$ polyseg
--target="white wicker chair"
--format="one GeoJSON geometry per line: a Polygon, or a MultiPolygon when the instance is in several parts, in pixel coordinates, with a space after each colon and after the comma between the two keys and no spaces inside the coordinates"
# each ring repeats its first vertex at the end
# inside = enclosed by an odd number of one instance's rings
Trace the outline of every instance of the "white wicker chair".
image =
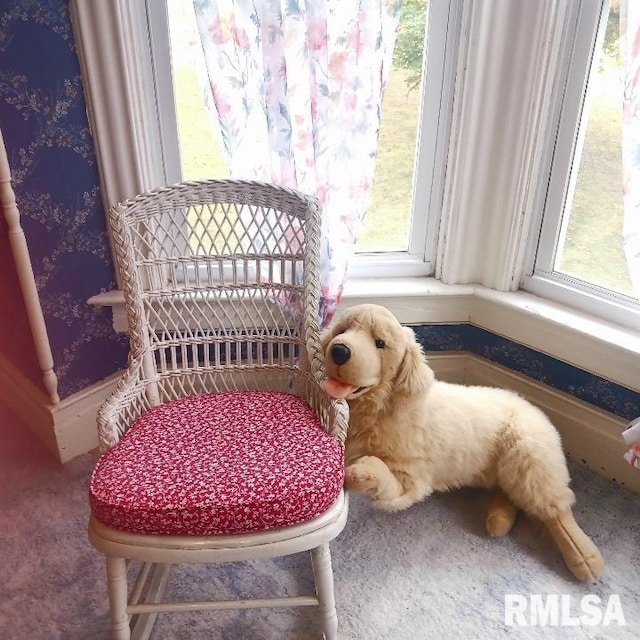
{"type": "Polygon", "coordinates": [[[262,182],[212,180],[184,183],[152,191],[111,208],[109,219],[129,321],[130,355],[127,369],[115,391],[98,412],[98,430],[102,454],[91,477],[89,539],[106,557],[113,640],[148,637],[157,613],[232,608],[291,606],[319,606],[319,622],[327,639],[336,639],[337,627],[329,542],[343,530],[349,506],[342,487],[344,446],[348,417],[347,404],[330,400],[322,389],[323,373],[318,338],[320,206],[316,199],[262,182]],[[178,563],[217,563],[287,555],[310,550],[316,587],[316,595],[215,602],[161,602],[170,565],[178,563]],[[142,563],[137,580],[128,580],[130,560],[142,563]]]}

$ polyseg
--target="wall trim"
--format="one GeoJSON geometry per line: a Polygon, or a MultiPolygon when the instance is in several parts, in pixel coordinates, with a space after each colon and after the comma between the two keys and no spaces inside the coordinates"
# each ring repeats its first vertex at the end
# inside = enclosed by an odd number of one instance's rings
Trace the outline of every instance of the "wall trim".
{"type": "Polygon", "coordinates": [[[58,450],[51,411],[53,407],[46,394],[10,361],[0,354],[0,390],[2,401],[15,415],[20,417],[22,423],[28,426],[35,435],[54,456],[59,459],[58,450]]]}
{"type": "Polygon", "coordinates": [[[114,389],[121,374],[119,372],[68,397],[56,405],[51,404],[46,395],[11,362],[0,354],[0,385],[2,401],[35,435],[59,462],[65,463],[98,447],[96,421],[96,414],[99,407],[114,389]]]}
{"type": "Polygon", "coordinates": [[[479,282],[489,287],[504,291],[517,290],[531,219],[531,211],[528,205],[539,165],[548,100],[552,86],[567,2],[548,0],[544,2],[519,2],[517,8],[510,3],[488,2],[465,2],[462,21],[463,35],[459,53],[453,108],[453,119],[436,272],[440,280],[451,284],[479,282]]]}
{"type": "Polygon", "coordinates": [[[59,459],[62,463],[69,461],[98,447],[96,420],[96,415],[99,408],[106,399],[115,389],[122,372],[118,372],[64,399],[60,404],[55,406],[52,412],[59,459]]]}
{"type": "Polygon", "coordinates": [[[108,2],[89,2],[82,0],[71,0],[70,11],[83,82],[87,110],[97,158],[105,211],[118,202],[154,187],[166,184],[167,178],[162,160],[162,144],[153,78],[153,61],[149,45],[146,3],[115,0],[108,2]]]}

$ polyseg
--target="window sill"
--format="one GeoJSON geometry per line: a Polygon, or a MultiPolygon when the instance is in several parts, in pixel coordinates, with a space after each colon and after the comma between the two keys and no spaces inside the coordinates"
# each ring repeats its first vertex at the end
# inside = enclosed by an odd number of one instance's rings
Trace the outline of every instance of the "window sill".
{"type": "MultiPolygon", "coordinates": [[[[404,324],[472,324],[636,391],[640,391],[640,333],[613,324],[524,292],[501,292],[476,285],[446,285],[431,278],[416,277],[412,278],[364,279],[351,278],[345,286],[342,307],[368,302],[374,302],[388,307],[404,324]]],[[[99,307],[111,306],[113,311],[113,326],[117,332],[127,332],[127,323],[122,292],[110,291],[91,298],[88,303],[99,307]]]]}
{"type": "Polygon", "coordinates": [[[345,287],[342,306],[374,301],[387,307],[405,324],[468,323],[494,333],[636,391],[640,391],[640,333],[611,323],[522,291],[514,292],[501,292],[477,285],[446,285],[431,278],[369,280],[350,279],[345,287]]]}

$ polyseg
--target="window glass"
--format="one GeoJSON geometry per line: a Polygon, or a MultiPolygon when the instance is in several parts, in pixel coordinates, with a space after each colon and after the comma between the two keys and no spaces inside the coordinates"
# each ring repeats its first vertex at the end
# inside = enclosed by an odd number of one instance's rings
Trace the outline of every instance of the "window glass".
{"type": "Polygon", "coordinates": [[[170,37],[171,59],[181,166],[183,180],[191,180],[229,177],[217,128],[206,105],[206,96],[200,74],[203,64],[202,55],[198,45],[199,39],[192,0],[167,0],[167,6],[170,37]]]}
{"type": "Polygon", "coordinates": [[[621,4],[619,0],[596,2],[582,2],[568,7],[552,98],[549,107],[554,114],[550,121],[546,173],[541,173],[537,202],[541,209],[540,225],[531,236],[529,259],[522,285],[528,291],[623,326],[640,328],[640,305],[631,279],[623,229],[630,221],[625,219],[623,193],[623,137],[622,118],[624,103],[624,61],[621,52],[620,22],[621,4]]]}
{"type": "Polygon", "coordinates": [[[427,9],[427,0],[405,0],[400,18],[392,68],[389,74],[384,96],[377,161],[370,202],[357,248],[358,251],[404,251],[408,250],[413,195],[412,190],[415,166],[422,78],[424,40],[427,9]]]}
{"type": "Polygon", "coordinates": [[[602,46],[594,57],[583,118],[582,145],[578,147],[556,248],[553,270],[630,296],[633,292],[622,242],[623,203],[622,199],[621,122],[623,91],[621,60],[619,46],[619,2],[612,2],[608,16],[602,46]]]}

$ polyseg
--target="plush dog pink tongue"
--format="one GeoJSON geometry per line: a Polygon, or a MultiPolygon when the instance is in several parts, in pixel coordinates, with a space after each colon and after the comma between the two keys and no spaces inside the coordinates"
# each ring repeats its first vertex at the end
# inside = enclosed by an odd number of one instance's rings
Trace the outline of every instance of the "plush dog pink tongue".
{"type": "Polygon", "coordinates": [[[328,378],[325,383],[325,390],[329,396],[335,399],[344,398],[358,387],[355,385],[345,383],[333,378],[328,378]]]}

